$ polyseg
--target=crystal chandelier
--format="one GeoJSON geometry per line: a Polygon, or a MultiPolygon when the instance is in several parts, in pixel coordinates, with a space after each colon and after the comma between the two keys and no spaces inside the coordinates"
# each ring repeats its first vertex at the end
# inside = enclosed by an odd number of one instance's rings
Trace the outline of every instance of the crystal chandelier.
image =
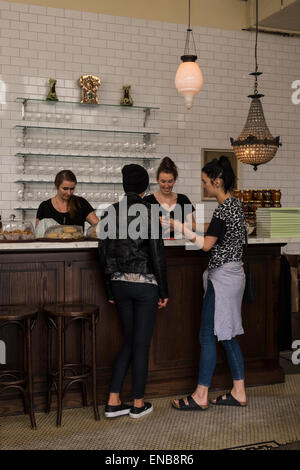
{"type": "Polygon", "coordinates": [[[189,1],[189,22],[187,32],[185,45],[184,54],[181,58],[182,62],[179,67],[176,73],[175,80],[175,85],[179,93],[183,94],[185,101],[185,105],[187,109],[191,109],[193,102],[194,97],[200,90],[203,84],[203,78],[202,73],[200,68],[196,62],[197,58],[197,55],[190,54],[189,49],[189,45],[190,37],[191,35],[193,40],[194,46],[194,50],[196,51],[195,43],[192,30],[190,26],[190,0],[189,1]]]}
{"type": "Polygon", "coordinates": [[[270,132],[265,120],[262,104],[260,100],[264,95],[258,93],[258,76],[263,73],[258,72],[257,53],[258,23],[258,0],[256,0],[256,31],[255,54],[255,61],[256,67],[255,72],[250,74],[255,77],[254,94],[247,96],[252,99],[246,123],[239,137],[235,140],[230,138],[234,153],[238,160],[246,164],[251,164],[256,172],[258,166],[268,162],[275,156],[279,146],[281,145],[279,136],[274,138],[270,132]]]}

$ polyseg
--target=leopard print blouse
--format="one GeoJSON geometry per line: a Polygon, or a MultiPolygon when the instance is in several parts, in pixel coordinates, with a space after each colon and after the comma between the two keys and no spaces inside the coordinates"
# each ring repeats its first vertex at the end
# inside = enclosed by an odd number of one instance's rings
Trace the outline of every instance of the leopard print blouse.
{"type": "Polygon", "coordinates": [[[233,197],[224,200],[215,210],[209,227],[207,231],[206,235],[217,236],[218,238],[217,242],[211,250],[211,255],[208,267],[210,269],[216,268],[230,262],[237,262],[241,261],[243,253],[243,244],[246,242],[245,237],[246,229],[244,215],[241,202],[237,198],[233,197]]]}

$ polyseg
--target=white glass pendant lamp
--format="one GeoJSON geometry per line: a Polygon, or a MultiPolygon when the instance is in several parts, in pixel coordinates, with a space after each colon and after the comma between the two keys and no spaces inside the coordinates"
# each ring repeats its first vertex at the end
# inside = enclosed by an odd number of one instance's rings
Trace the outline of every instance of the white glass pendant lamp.
{"type": "Polygon", "coordinates": [[[194,97],[200,90],[203,84],[203,76],[200,68],[196,62],[197,58],[197,54],[190,54],[189,49],[190,36],[192,36],[195,51],[195,44],[192,30],[190,26],[190,0],[189,1],[189,23],[187,31],[184,53],[181,57],[182,62],[179,66],[175,76],[175,84],[176,88],[184,97],[185,101],[185,105],[187,109],[191,109],[193,102],[194,97]]]}

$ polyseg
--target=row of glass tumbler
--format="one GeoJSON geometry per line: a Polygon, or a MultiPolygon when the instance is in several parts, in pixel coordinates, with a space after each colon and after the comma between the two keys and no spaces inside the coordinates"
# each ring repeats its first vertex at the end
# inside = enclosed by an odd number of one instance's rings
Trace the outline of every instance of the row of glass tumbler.
{"type": "MultiPolygon", "coordinates": [[[[52,197],[56,194],[56,191],[47,189],[46,190],[20,189],[17,193],[17,198],[20,205],[26,207],[33,208],[38,206],[33,202],[40,202],[48,199],[52,197]]],[[[76,191],[76,195],[80,196],[86,199],[91,203],[96,202],[115,202],[119,200],[124,194],[123,190],[112,190],[114,191],[107,190],[95,191],[76,191]]]]}
{"type": "MultiPolygon", "coordinates": [[[[53,179],[56,173],[65,169],[70,169],[74,172],[76,176],[81,176],[83,180],[90,180],[102,182],[121,182],[121,171],[126,162],[122,161],[114,161],[102,159],[97,160],[81,161],[76,164],[74,162],[67,162],[63,165],[57,166],[52,163],[39,161],[37,164],[29,163],[24,166],[21,162],[17,166],[17,171],[18,175],[23,175],[25,180],[30,179],[34,181],[36,175],[40,181],[48,181],[53,179]]],[[[154,177],[156,169],[152,162],[149,162],[149,167],[147,168],[150,178],[154,177]]]]}

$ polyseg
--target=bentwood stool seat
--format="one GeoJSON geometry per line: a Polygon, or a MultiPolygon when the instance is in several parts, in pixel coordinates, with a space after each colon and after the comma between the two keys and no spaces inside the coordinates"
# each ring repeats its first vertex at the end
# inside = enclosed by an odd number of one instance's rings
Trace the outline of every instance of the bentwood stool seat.
{"type": "Polygon", "coordinates": [[[60,303],[56,304],[45,305],[43,308],[47,315],[48,321],[48,337],[47,341],[48,357],[48,395],[47,412],[50,412],[51,407],[52,389],[55,388],[57,395],[57,416],[56,425],[61,426],[62,417],[63,399],[70,386],[76,383],[81,384],[81,389],[83,406],[87,406],[87,385],[90,378],[92,382],[92,400],[95,420],[100,420],[96,394],[96,324],[99,314],[99,308],[95,305],[83,304],[60,303]],[[80,358],[76,359],[76,363],[66,363],[67,336],[67,332],[71,325],[79,321],[80,331],[80,358]],[[90,331],[90,340],[89,342],[91,351],[89,364],[86,364],[86,327],[88,324],[90,331]],[[53,331],[57,331],[57,364],[52,368],[53,356],[53,331]]]}
{"type": "MultiPolygon", "coordinates": [[[[33,390],[32,354],[32,337],[31,333],[35,323],[39,309],[35,306],[15,305],[0,306],[0,329],[14,325],[21,330],[22,338],[22,355],[23,357],[22,366],[14,366],[11,370],[9,365],[0,368],[0,393],[13,388],[18,390],[22,393],[24,409],[25,414],[29,414],[31,426],[32,429],[36,429],[36,423],[34,413],[33,390]]],[[[7,347],[9,352],[9,343],[7,347]]]]}

